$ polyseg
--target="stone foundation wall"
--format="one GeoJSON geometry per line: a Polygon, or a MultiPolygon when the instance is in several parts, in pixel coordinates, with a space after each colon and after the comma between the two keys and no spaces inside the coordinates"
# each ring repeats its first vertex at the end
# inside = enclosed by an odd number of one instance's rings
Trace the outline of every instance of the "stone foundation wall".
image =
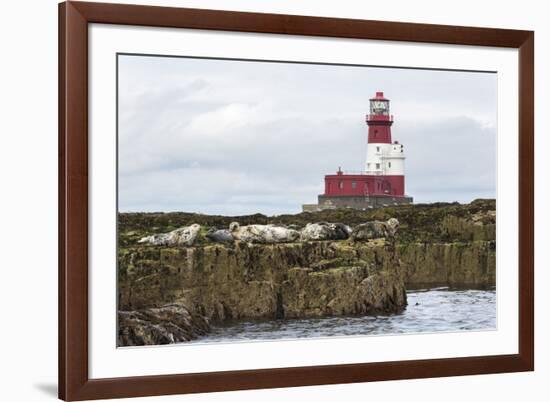
{"type": "Polygon", "coordinates": [[[305,212],[313,212],[328,209],[349,208],[361,210],[406,204],[412,204],[414,198],[410,197],[373,196],[332,196],[318,195],[318,204],[304,204],[301,209],[305,212]]]}

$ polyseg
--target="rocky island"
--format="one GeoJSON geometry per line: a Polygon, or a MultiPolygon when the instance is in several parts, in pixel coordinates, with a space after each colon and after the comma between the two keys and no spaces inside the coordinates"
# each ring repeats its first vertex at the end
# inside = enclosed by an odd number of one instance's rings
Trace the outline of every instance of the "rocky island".
{"type": "Polygon", "coordinates": [[[118,346],[183,342],[199,338],[208,332],[211,325],[239,319],[282,319],[399,313],[407,306],[407,289],[447,286],[453,288],[491,288],[495,286],[495,200],[477,200],[469,204],[448,203],[405,205],[369,210],[337,209],[271,217],[256,215],[235,217],[213,216],[188,213],[119,213],[118,288],[119,325],[118,346]]]}

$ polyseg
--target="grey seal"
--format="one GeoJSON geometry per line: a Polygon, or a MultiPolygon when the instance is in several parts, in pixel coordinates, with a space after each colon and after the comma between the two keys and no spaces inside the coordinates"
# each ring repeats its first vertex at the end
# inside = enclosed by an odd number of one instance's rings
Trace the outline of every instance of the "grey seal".
{"type": "Polygon", "coordinates": [[[226,229],[222,229],[220,230],[214,227],[210,229],[209,229],[205,236],[207,239],[213,242],[233,242],[234,238],[230,231],[226,229]]]}
{"type": "Polygon", "coordinates": [[[254,224],[241,227],[238,222],[232,222],[229,227],[229,231],[236,240],[246,241],[246,242],[267,244],[278,243],[293,242],[298,240],[300,236],[299,232],[295,230],[280,226],[276,226],[271,224],[267,225],[260,225],[254,224]]]}
{"type": "Polygon", "coordinates": [[[305,228],[301,229],[301,240],[305,241],[318,240],[344,240],[348,238],[352,232],[350,227],[342,223],[337,223],[319,222],[317,223],[308,223],[305,228]]]}
{"type": "Polygon", "coordinates": [[[368,222],[358,225],[354,228],[351,234],[351,239],[354,241],[366,241],[374,239],[383,238],[393,239],[399,227],[399,221],[395,218],[390,218],[387,222],[377,221],[368,222]]]}
{"type": "Polygon", "coordinates": [[[137,242],[160,246],[192,246],[200,233],[201,226],[197,224],[193,224],[189,226],[179,228],[167,233],[155,234],[144,237],[137,242]]]}

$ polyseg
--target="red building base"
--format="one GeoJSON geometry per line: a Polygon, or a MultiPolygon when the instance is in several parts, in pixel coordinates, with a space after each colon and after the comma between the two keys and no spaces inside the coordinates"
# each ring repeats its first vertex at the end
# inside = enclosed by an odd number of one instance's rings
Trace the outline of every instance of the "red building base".
{"type": "Polygon", "coordinates": [[[405,184],[403,175],[372,175],[364,173],[346,174],[339,170],[335,175],[325,175],[325,190],[324,194],[318,195],[318,204],[307,204],[303,205],[303,211],[313,212],[326,209],[345,208],[360,209],[360,210],[413,203],[413,198],[405,195],[404,192],[405,184]]]}
{"type": "Polygon", "coordinates": [[[325,196],[383,196],[404,197],[405,179],[403,175],[369,175],[364,173],[352,174],[347,174],[339,171],[334,175],[325,175],[325,196]]]}

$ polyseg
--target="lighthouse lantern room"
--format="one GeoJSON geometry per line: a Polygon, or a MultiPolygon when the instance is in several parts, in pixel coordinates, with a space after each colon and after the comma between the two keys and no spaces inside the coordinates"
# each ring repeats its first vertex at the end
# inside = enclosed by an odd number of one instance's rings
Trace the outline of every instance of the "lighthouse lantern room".
{"type": "Polygon", "coordinates": [[[404,146],[397,141],[393,141],[391,129],[393,122],[393,117],[390,113],[390,100],[384,97],[383,92],[376,92],[375,96],[370,99],[369,111],[365,120],[368,128],[366,161],[364,171],[351,173],[343,172],[339,167],[335,174],[325,175],[325,193],[318,196],[318,204],[303,205],[304,211],[308,211],[332,208],[349,208],[364,209],[382,206],[413,203],[412,197],[405,195],[405,178],[404,165],[405,157],[404,146]]]}

